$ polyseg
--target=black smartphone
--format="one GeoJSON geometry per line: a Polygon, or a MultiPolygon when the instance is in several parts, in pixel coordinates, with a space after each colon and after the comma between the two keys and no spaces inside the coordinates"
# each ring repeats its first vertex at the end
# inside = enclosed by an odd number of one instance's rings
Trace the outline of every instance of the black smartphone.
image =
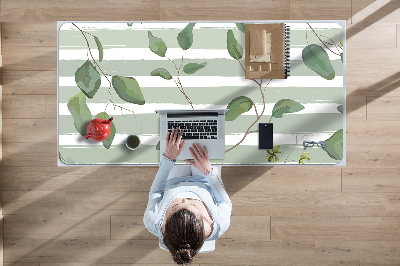
{"type": "Polygon", "coordinates": [[[259,123],[259,149],[273,149],[273,123],[259,123]]]}

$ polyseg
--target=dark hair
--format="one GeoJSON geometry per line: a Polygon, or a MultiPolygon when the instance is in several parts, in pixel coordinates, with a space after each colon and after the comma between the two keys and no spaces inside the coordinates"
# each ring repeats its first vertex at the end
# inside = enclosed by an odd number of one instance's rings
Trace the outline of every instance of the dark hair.
{"type": "Polygon", "coordinates": [[[205,239],[205,233],[203,219],[195,216],[193,212],[183,208],[171,215],[166,221],[165,226],[165,230],[163,234],[164,238],[164,243],[171,252],[173,260],[178,264],[191,263],[204,243],[205,239]]]}

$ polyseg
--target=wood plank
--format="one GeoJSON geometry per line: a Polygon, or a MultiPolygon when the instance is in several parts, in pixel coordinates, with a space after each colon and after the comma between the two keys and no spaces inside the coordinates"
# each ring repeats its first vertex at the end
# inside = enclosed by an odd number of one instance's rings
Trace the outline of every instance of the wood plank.
{"type": "MultiPolygon", "coordinates": [[[[352,24],[353,22],[353,16],[360,12],[364,12],[366,11],[362,11],[377,0],[352,0],[352,24]]],[[[354,22],[355,23],[357,23],[356,19],[354,22]]]]}
{"type": "Polygon", "coordinates": [[[57,143],[57,119],[3,119],[3,142],[53,142],[57,143]],[[29,135],[24,129],[24,128],[29,128],[29,135]]]}
{"type": "Polygon", "coordinates": [[[400,121],[376,121],[364,120],[362,121],[352,120],[351,123],[347,123],[346,128],[346,141],[349,143],[365,143],[377,145],[382,144],[400,144],[400,140],[398,137],[400,134],[400,121]]]}
{"type": "Polygon", "coordinates": [[[364,241],[322,240],[315,240],[315,251],[316,261],[320,263],[331,263],[335,262],[338,264],[343,262],[350,263],[369,264],[367,265],[376,264],[392,264],[396,265],[400,260],[400,241],[364,241]]]}
{"type": "Polygon", "coordinates": [[[317,215],[326,216],[386,216],[386,193],[380,193],[367,194],[363,193],[337,193],[315,192],[293,193],[280,193],[244,192],[239,191],[230,197],[233,207],[232,212],[232,216],[269,216],[313,216],[317,215]]]}
{"type": "Polygon", "coordinates": [[[39,71],[37,70],[46,71],[57,71],[57,46],[35,47],[14,46],[12,47],[3,47],[3,70],[8,71],[39,71]]]}
{"type": "MultiPolygon", "coordinates": [[[[332,216],[384,216],[386,213],[386,205],[385,207],[386,194],[376,193],[372,195],[368,195],[353,193],[337,193],[315,192],[293,193],[282,195],[282,193],[248,192],[238,192],[230,197],[233,205],[232,216],[263,216],[276,215],[280,216],[285,215],[305,216],[318,214],[332,216]]],[[[113,215],[143,215],[147,205],[148,199],[148,192],[66,192],[67,214],[93,213],[97,213],[113,215]]]]}
{"type": "Polygon", "coordinates": [[[57,95],[45,95],[45,104],[46,108],[45,109],[46,115],[46,119],[57,119],[57,95]]]}
{"type": "Polygon", "coordinates": [[[3,166],[30,166],[35,167],[56,166],[58,157],[56,143],[40,142],[42,143],[3,143],[3,166]]]}
{"type": "Polygon", "coordinates": [[[82,166],[80,167],[4,167],[3,173],[3,189],[6,190],[32,191],[36,190],[45,191],[54,191],[58,190],[67,191],[114,191],[118,192],[129,191],[136,191],[138,192],[149,191],[159,167],[135,167],[134,174],[132,174],[132,167],[106,167],[98,166],[88,167],[82,166]]]}
{"type": "Polygon", "coordinates": [[[3,118],[45,118],[46,113],[45,112],[45,95],[3,95],[3,118]]]}
{"type": "Polygon", "coordinates": [[[400,101],[400,97],[385,97],[387,96],[379,97],[367,96],[367,120],[374,120],[385,121],[389,120],[400,121],[400,112],[399,108],[400,101]]]}
{"type": "Polygon", "coordinates": [[[3,71],[3,94],[38,94],[57,95],[57,71],[3,71]]]}
{"type": "Polygon", "coordinates": [[[378,1],[374,0],[353,0],[353,9],[352,24],[362,25],[365,29],[366,28],[374,24],[385,23],[395,23],[399,21],[400,14],[399,10],[400,4],[398,1],[382,0],[378,1]]]}
{"type": "MultiPolygon", "coordinates": [[[[350,34],[356,34],[350,38],[347,38],[347,42],[346,45],[352,49],[366,49],[386,48],[384,49],[396,48],[396,25],[392,23],[377,23],[366,27],[362,25],[354,24],[350,25],[347,30],[350,31],[350,34]],[[371,38],[372,35],[375,38],[371,38]]],[[[348,53],[347,55],[352,56],[348,53]]]]}
{"type": "Polygon", "coordinates": [[[57,46],[57,21],[51,21],[43,23],[37,23],[15,22],[2,22],[2,44],[4,47],[11,46],[57,46]]]}
{"type": "Polygon", "coordinates": [[[44,192],[46,191],[32,191],[28,192],[24,191],[3,191],[3,215],[16,214],[58,214],[60,215],[65,214],[65,191],[44,192]]]}
{"type": "Polygon", "coordinates": [[[381,169],[377,169],[359,168],[351,169],[343,168],[343,173],[342,182],[343,192],[358,192],[373,193],[377,192],[384,193],[384,192],[391,193],[395,193],[400,191],[400,181],[398,178],[400,175],[400,169],[396,168],[381,169]]]}
{"type": "Polygon", "coordinates": [[[386,199],[386,215],[389,216],[400,216],[400,193],[396,192],[398,193],[388,193],[386,199]]]}
{"type": "Polygon", "coordinates": [[[310,1],[306,2],[301,0],[290,0],[290,19],[293,20],[347,20],[351,18],[351,0],[340,0],[333,2],[328,0],[310,1]]]}
{"type": "Polygon", "coordinates": [[[108,215],[143,215],[147,206],[149,192],[70,192],[66,191],[66,210],[67,214],[91,214],[96,213],[108,215]]]}
{"type": "Polygon", "coordinates": [[[400,71],[393,74],[388,74],[393,72],[391,71],[385,72],[378,69],[377,68],[377,72],[373,73],[365,72],[366,73],[357,72],[352,70],[348,70],[346,78],[346,89],[347,97],[360,96],[371,96],[380,97],[384,96],[389,97],[396,97],[400,96],[400,71]]]}
{"type": "Polygon", "coordinates": [[[400,49],[395,49],[385,48],[381,46],[373,49],[369,48],[363,48],[350,46],[345,48],[347,53],[346,58],[346,69],[347,73],[355,74],[356,73],[365,73],[363,74],[372,73],[382,73],[381,78],[378,78],[378,80],[370,80],[372,84],[393,75],[396,74],[398,75],[399,70],[393,66],[397,65],[396,57],[400,56],[400,49]],[[366,61],[375,63],[367,63],[366,61]]]}
{"type": "MultiPolygon", "coordinates": [[[[66,263],[70,262],[77,263],[81,262],[94,264],[99,263],[128,263],[135,264],[143,263],[158,264],[173,262],[170,253],[160,249],[157,240],[93,240],[89,239],[79,240],[54,240],[32,239],[5,239],[5,249],[9,251],[5,254],[4,261],[9,262],[20,260],[27,262],[54,263],[66,263]]],[[[199,253],[195,258],[195,262],[200,264],[210,262],[232,264],[236,263],[241,264],[247,264],[250,260],[252,264],[261,265],[270,264],[275,265],[279,264],[314,265],[315,260],[314,249],[314,241],[271,241],[219,239],[216,242],[216,248],[214,252],[206,253],[199,253]]]]}
{"type": "Polygon", "coordinates": [[[392,168],[398,165],[398,163],[400,160],[400,155],[399,153],[400,145],[392,144],[383,144],[378,145],[363,143],[353,143],[347,142],[346,156],[346,168],[392,168]]]}
{"type": "Polygon", "coordinates": [[[87,238],[94,239],[110,239],[110,215],[66,215],[44,214],[35,214],[33,215],[6,215],[4,222],[4,238],[17,238],[56,239],[83,239],[87,238]]]}
{"type": "Polygon", "coordinates": [[[276,1],[270,0],[260,1],[256,0],[240,1],[232,1],[226,0],[210,1],[204,0],[194,1],[164,0],[160,0],[160,20],[165,21],[174,21],[178,20],[195,21],[209,20],[213,21],[224,20],[234,20],[238,21],[243,20],[262,20],[268,18],[268,20],[280,20],[289,19],[289,0],[276,1]],[[242,11],[246,9],[246,13],[242,11]]]}
{"type": "Polygon", "coordinates": [[[126,215],[117,216],[111,215],[111,239],[115,240],[132,239],[153,239],[158,240],[158,238],[148,231],[143,222],[143,215],[135,216],[124,216],[126,215]]]}
{"type": "MultiPolygon", "coordinates": [[[[249,239],[270,240],[270,216],[232,216],[229,228],[219,239],[245,239],[243,240],[249,239]]],[[[148,239],[157,238],[146,229],[143,222],[143,216],[111,216],[111,239],[148,239]]]]}
{"type": "Polygon", "coordinates": [[[100,17],[104,21],[140,21],[144,20],[155,21],[159,20],[160,16],[160,0],[152,0],[144,1],[140,0],[128,1],[104,1],[90,0],[82,1],[74,0],[70,1],[56,0],[42,0],[38,2],[33,2],[30,0],[21,0],[17,1],[11,0],[2,0],[1,21],[6,22],[42,22],[65,21],[98,21],[100,17]],[[91,10],[94,12],[87,12],[91,10]]]}
{"type": "Polygon", "coordinates": [[[286,193],[309,191],[313,191],[340,192],[341,180],[340,181],[341,173],[340,168],[331,169],[331,167],[327,168],[311,169],[288,167],[275,167],[269,168],[265,167],[236,167],[222,166],[222,177],[226,191],[236,192],[237,191],[275,193],[279,192],[286,193]]]}
{"type": "MultiPolygon", "coordinates": [[[[82,262],[84,263],[40,263],[40,266],[149,266],[149,264],[141,264],[133,263],[135,264],[127,263],[120,264],[116,263],[96,263],[94,264],[90,263],[86,263],[82,262]]],[[[177,265],[175,262],[173,263],[168,264],[164,263],[160,264],[156,264],[156,266],[170,266],[177,265]]],[[[191,263],[190,265],[193,266],[200,266],[200,264],[191,263]]]]}
{"type": "Polygon", "coordinates": [[[366,119],[366,97],[364,96],[350,96],[346,97],[346,119],[353,121],[364,120],[366,119]]]}
{"type": "Polygon", "coordinates": [[[358,240],[373,241],[400,241],[400,235],[392,233],[400,231],[400,217],[329,217],[325,216],[295,217],[291,216],[277,217],[273,216],[271,221],[272,227],[272,234],[271,239],[275,241],[296,239],[301,240],[340,240],[344,241],[349,240],[354,241],[358,240]]]}
{"type": "Polygon", "coordinates": [[[7,266],[40,266],[39,263],[26,263],[20,262],[22,263],[15,262],[13,263],[5,263],[2,265],[7,266]]]}

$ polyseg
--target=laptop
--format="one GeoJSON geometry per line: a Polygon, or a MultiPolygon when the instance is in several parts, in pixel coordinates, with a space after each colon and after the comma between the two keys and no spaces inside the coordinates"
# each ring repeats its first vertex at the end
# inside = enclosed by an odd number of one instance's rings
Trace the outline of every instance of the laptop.
{"type": "Polygon", "coordinates": [[[209,109],[207,110],[158,110],[154,111],[160,116],[160,158],[165,151],[167,133],[172,131],[173,128],[179,127],[178,136],[183,128],[184,132],[181,142],[186,139],[186,143],[180,154],[176,158],[176,160],[194,159],[189,149],[193,143],[197,143],[201,148],[204,153],[204,145],[207,149],[209,159],[225,159],[225,115],[228,109],[209,109]]]}

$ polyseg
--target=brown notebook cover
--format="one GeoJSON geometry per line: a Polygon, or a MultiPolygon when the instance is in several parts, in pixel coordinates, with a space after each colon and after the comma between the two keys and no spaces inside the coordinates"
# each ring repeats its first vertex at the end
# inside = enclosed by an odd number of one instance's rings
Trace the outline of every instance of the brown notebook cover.
{"type": "Polygon", "coordinates": [[[288,62],[288,51],[289,47],[288,42],[288,29],[286,28],[284,23],[278,23],[274,24],[245,24],[245,79],[283,79],[287,78],[288,74],[287,66],[284,64],[288,62]]]}

